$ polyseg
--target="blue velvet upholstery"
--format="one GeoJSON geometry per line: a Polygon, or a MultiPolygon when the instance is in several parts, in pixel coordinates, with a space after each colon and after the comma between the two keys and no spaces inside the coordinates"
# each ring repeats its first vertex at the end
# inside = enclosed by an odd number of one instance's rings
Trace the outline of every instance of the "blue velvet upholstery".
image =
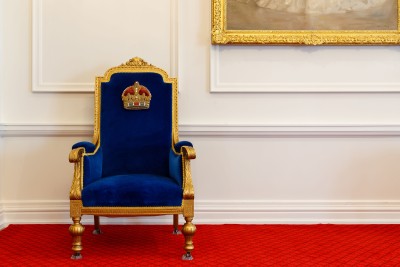
{"type": "Polygon", "coordinates": [[[182,187],[169,177],[147,174],[129,174],[127,175],[119,175],[103,178],[85,187],[82,192],[82,201],[84,206],[102,206],[129,207],[152,206],[180,206],[182,202],[182,187]]]}
{"type": "Polygon", "coordinates": [[[101,122],[100,143],[103,148],[103,177],[122,174],[141,173],[147,173],[164,176],[169,176],[169,153],[172,141],[172,84],[164,83],[161,75],[154,73],[117,73],[113,75],[108,83],[103,83],[101,87],[101,122]],[[137,81],[148,88],[153,96],[148,110],[128,110],[124,109],[121,97],[123,90],[132,85],[137,81]]]}
{"type": "Polygon", "coordinates": [[[84,158],[84,178],[83,180],[84,186],[91,184],[91,183],[96,181],[102,177],[102,162],[103,164],[102,155],[102,148],[100,147],[97,152],[93,155],[85,155],[84,158]]]}
{"type": "Polygon", "coordinates": [[[79,142],[72,147],[85,147],[83,180],[82,201],[84,206],[98,207],[102,206],[107,207],[174,206],[182,206],[182,187],[183,181],[181,146],[193,146],[190,142],[183,141],[174,145],[175,153],[172,147],[172,85],[163,81],[162,76],[156,73],[116,73],[111,76],[110,82],[101,83],[100,146],[97,150],[94,144],[87,142],[79,142]],[[136,81],[149,89],[152,97],[149,110],[125,110],[120,96],[126,87],[133,85],[136,81]]]}
{"type": "Polygon", "coordinates": [[[175,154],[175,153],[171,148],[169,156],[169,176],[174,179],[174,181],[180,185],[182,188],[182,183],[183,179],[182,174],[182,156],[180,155],[175,154]]]}
{"type": "Polygon", "coordinates": [[[95,154],[91,155],[86,155],[86,153],[92,153],[95,151],[96,147],[95,145],[89,142],[79,142],[73,145],[72,148],[73,149],[80,147],[81,147],[85,148],[84,161],[83,180],[84,186],[85,186],[101,178],[102,174],[102,162],[103,164],[102,155],[102,149],[101,147],[97,150],[95,154]]]}

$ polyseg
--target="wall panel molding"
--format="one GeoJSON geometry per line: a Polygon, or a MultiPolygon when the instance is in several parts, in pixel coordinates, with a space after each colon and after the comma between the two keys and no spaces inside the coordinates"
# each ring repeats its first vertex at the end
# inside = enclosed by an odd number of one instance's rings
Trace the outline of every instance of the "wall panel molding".
{"type": "Polygon", "coordinates": [[[50,136],[58,137],[81,136],[93,136],[93,125],[82,125],[60,124],[0,124],[0,136],[7,137],[52,137],[50,136]]]}
{"type": "MultiPolygon", "coordinates": [[[[43,39],[44,35],[43,22],[43,16],[44,0],[32,0],[32,92],[93,92],[94,88],[94,82],[68,82],[54,81],[50,82],[44,80],[44,69],[43,54],[44,48],[43,39]]],[[[178,45],[179,23],[179,0],[169,0],[170,4],[170,43],[170,76],[175,77],[178,75],[178,45]]],[[[140,55],[131,55],[134,56],[142,56],[140,55]]],[[[116,63],[121,65],[122,62],[116,63]]],[[[58,51],[61,53],[64,51],[58,51]]],[[[127,58],[123,60],[129,60],[127,58]]]]}
{"type": "MultiPolygon", "coordinates": [[[[396,201],[286,201],[259,201],[245,200],[205,201],[199,200],[195,202],[195,223],[200,224],[282,224],[305,224],[328,223],[354,223],[358,224],[369,223],[400,223],[400,200],[396,201]]],[[[13,202],[4,202],[4,224],[33,223],[70,223],[69,212],[69,201],[23,201],[13,202]]],[[[154,217],[116,218],[102,218],[102,223],[107,224],[171,224],[171,220],[170,216],[158,216],[154,217]]],[[[92,216],[84,216],[82,221],[86,224],[93,224],[92,216]]]]}
{"type": "MultiPolygon", "coordinates": [[[[270,82],[255,82],[250,80],[245,82],[237,82],[221,81],[221,46],[215,45],[210,47],[210,92],[215,93],[337,93],[335,92],[344,93],[383,92],[400,92],[400,82],[390,83],[379,82],[381,83],[372,82],[358,83],[360,82],[348,83],[320,83],[311,81],[302,83],[270,82]]],[[[266,73],[262,76],[269,77],[272,73],[266,73]]],[[[261,49],[255,49],[255,51],[259,51],[261,49]]],[[[237,75],[236,73],[233,77],[237,75]]]]}
{"type": "Polygon", "coordinates": [[[184,125],[180,126],[180,134],[187,136],[199,136],[222,137],[375,137],[400,136],[400,125],[239,125],[224,125],[184,125]]]}
{"type": "MultiPolygon", "coordinates": [[[[359,124],[339,125],[252,125],[238,124],[234,125],[214,124],[181,124],[179,127],[180,136],[217,137],[253,138],[254,137],[275,137],[279,138],[284,137],[345,137],[400,137],[400,125],[396,124],[390,125],[363,125],[359,124]]],[[[64,124],[0,124],[0,136],[5,137],[43,137],[52,136],[56,137],[81,136],[93,136],[93,125],[89,124],[84,125],[64,124]]]]}

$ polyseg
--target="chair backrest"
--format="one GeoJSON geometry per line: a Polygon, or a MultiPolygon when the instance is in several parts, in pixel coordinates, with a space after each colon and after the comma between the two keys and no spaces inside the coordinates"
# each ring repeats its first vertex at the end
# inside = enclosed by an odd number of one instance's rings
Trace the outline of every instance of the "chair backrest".
{"type": "Polygon", "coordinates": [[[178,139],[177,126],[177,86],[176,79],[170,78],[164,71],[149,64],[138,58],[134,58],[125,64],[108,70],[104,77],[96,78],[95,128],[94,141],[102,150],[103,156],[102,177],[121,174],[146,173],[167,176],[169,172],[169,155],[173,142],[178,139]],[[143,96],[149,97],[151,95],[150,105],[148,109],[136,109],[145,107],[139,98],[143,96]],[[130,103],[125,103],[125,108],[122,96],[126,97],[130,94],[130,103]],[[135,89],[138,94],[133,95],[135,89]]]}

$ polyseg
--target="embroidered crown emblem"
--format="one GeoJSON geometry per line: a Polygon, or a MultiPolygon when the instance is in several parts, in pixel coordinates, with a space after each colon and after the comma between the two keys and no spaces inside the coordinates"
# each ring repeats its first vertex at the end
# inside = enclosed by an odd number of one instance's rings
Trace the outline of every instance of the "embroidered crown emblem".
{"type": "Polygon", "coordinates": [[[150,92],[145,86],[141,85],[136,81],[133,86],[130,86],[125,89],[122,94],[122,100],[124,104],[124,108],[130,110],[136,110],[149,109],[150,105],[151,98],[152,96],[150,92]]]}

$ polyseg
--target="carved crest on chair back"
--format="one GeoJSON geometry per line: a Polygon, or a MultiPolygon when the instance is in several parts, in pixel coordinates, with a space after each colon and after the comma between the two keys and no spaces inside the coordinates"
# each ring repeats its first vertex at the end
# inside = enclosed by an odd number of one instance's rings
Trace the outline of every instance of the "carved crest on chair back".
{"type": "Polygon", "coordinates": [[[121,97],[124,105],[124,108],[128,110],[136,110],[149,109],[150,107],[150,103],[152,95],[151,94],[149,90],[145,86],[141,85],[136,81],[133,86],[130,86],[126,88],[123,92],[121,97]]]}

